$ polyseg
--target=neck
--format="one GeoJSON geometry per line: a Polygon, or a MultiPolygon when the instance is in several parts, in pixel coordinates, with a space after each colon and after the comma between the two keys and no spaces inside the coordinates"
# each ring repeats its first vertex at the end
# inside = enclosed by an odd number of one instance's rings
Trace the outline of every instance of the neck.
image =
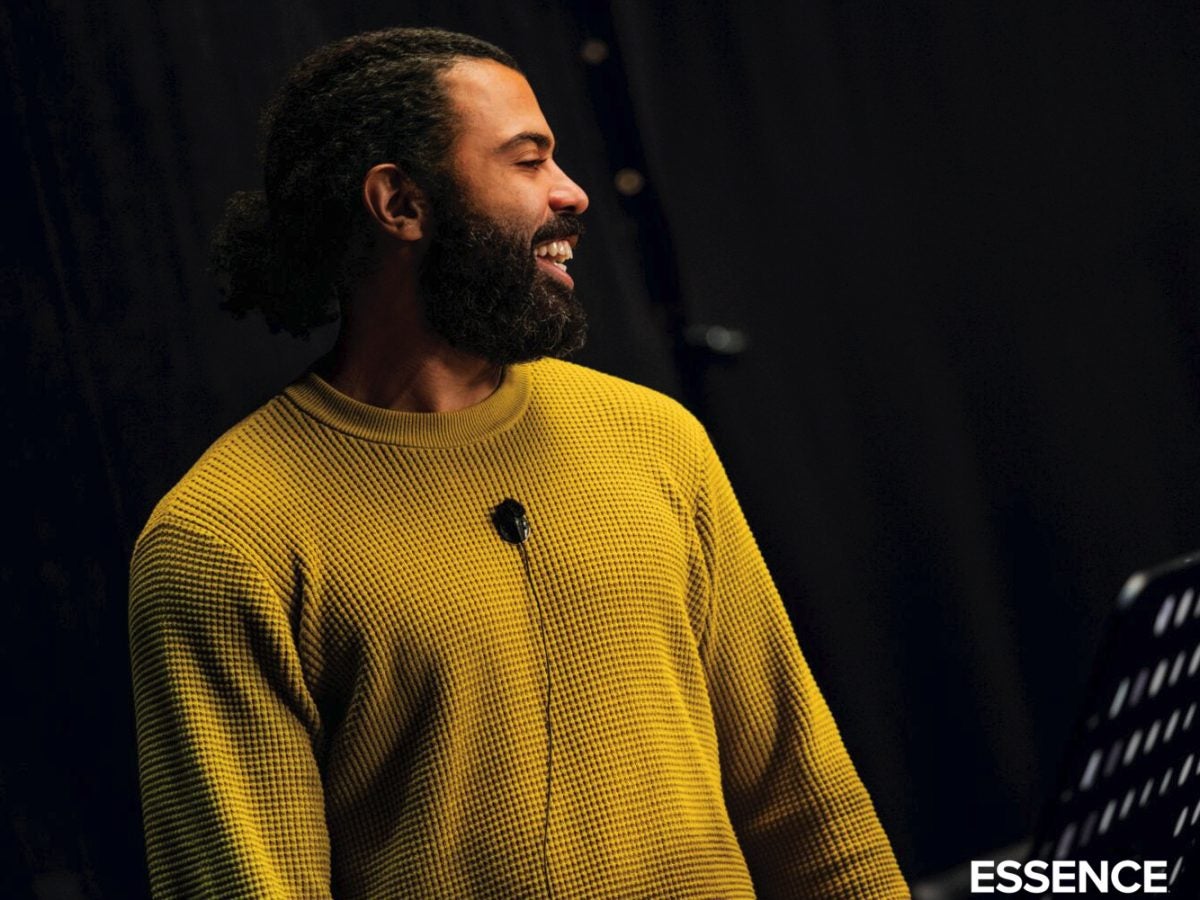
{"type": "Polygon", "coordinates": [[[434,413],[455,411],[477,404],[494,392],[500,381],[503,367],[452,347],[425,323],[416,289],[415,279],[406,273],[380,273],[359,287],[344,311],[341,329],[333,351],[318,364],[317,370],[336,390],[361,402],[392,410],[434,413]]]}

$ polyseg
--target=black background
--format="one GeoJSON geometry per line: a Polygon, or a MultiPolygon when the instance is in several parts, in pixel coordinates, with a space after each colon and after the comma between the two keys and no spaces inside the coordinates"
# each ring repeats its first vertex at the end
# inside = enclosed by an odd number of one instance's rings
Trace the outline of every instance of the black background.
{"type": "Polygon", "coordinates": [[[0,580],[3,596],[0,894],[9,896],[137,898],[145,889],[125,629],[126,569],[132,543],[152,506],[212,439],[301,370],[331,339],[329,330],[304,343],[222,315],[204,265],[206,242],[229,192],[258,186],[256,115],[289,66],[318,44],[354,31],[397,24],[440,24],[492,39],[521,59],[560,142],[563,166],[590,192],[589,231],[572,268],[593,319],[591,342],[578,360],[684,398],[709,426],[905,872],[913,879],[1023,837],[1052,778],[1108,604],[1128,572],[1200,546],[1200,296],[1200,9],[1193,3],[900,2],[714,3],[357,3],[109,0],[106,4],[12,1],[0,13],[4,85],[5,236],[1,269],[7,534],[0,580]],[[689,324],[738,326],[752,341],[741,357],[711,365],[678,349],[672,330],[689,324]],[[628,166],[644,174],[647,188],[633,198],[614,190],[614,172],[628,166]],[[603,39],[609,56],[591,65],[579,53],[586,39],[603,39]]]}

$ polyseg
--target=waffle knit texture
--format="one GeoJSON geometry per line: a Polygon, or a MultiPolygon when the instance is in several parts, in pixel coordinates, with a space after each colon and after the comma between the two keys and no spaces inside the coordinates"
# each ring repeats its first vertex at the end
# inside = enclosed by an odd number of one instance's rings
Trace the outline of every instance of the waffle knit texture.
{"type": "Polygon", "coordinates": [[[785,611],[708,438],[694,418],[661,394],[575,365],[549,360],[509,368],[498,391],[477,406],[446,414],[403,413],[360,404],[309,373],[221,437],[155,509],[136,547],[132,566],[130,625],[142,792],[151,883],[157,897],[516,898],[545,896],[545,870],[557,898],[892,898],[909,896],[891,849],[797,644],[785,611]],[[525,569],[521,549],[500,539],[490,512],[506,496],[524,503],[531,528],[525,569]]]}

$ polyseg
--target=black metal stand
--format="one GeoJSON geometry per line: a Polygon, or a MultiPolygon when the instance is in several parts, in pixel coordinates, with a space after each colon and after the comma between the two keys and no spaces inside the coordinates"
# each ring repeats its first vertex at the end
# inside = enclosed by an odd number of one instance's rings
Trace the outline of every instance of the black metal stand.
{"type": "Polygon", "coordinates": [[[1102,862],[1165,860],[1170,896],[1200,898],[1200,867],[1196,839],[1200,822],[1200,555],[1192,555],[1131,577],[1122,591],[1093,668],[1087,700],[1068,749],[1054,795],[1045,806],[1033,842],[1031,859],[1087,861],[1096,867],[1102,862]]]}

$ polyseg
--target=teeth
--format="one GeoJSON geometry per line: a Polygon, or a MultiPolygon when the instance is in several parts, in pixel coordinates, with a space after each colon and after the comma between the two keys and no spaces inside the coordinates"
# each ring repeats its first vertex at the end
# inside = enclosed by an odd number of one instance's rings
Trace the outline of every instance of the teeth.
{"type": "Polygon", "coordinates": [[[573,259],[573,249],[568,241],[550,241],[533,248],[535,257],[544,257],[548,258],[557,265],[565,268],[564,263],[569,260],[573,259]]]}

